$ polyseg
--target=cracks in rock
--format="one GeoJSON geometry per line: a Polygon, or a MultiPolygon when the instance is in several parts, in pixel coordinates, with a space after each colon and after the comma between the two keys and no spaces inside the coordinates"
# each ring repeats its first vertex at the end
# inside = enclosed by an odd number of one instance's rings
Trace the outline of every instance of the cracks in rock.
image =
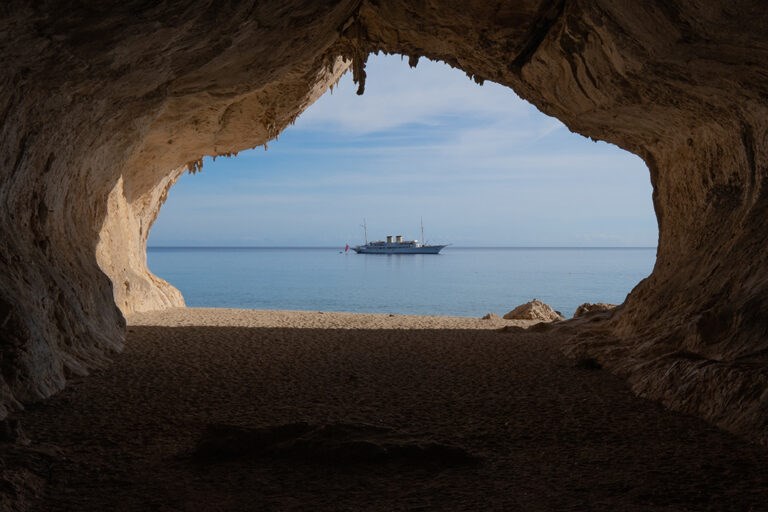
{"type": "Polygon", "coordinates": [[[751,125],[745,122],[741,122],[741,139],[744,149],[750,174],[749,176],[750,182],[749,181],[750,194],[753,198],[756,193],[757,179],[757,167],[754,146],[755,148],[755,138],[751,125]]]}
{"type": "MultiPolygon", "coordinates": [[[[30,220],[30,227],[34,236],[34,243],[41,251],[44,255],[49,256],[50,240],[46,233],[46,228],[48,220],[49,214],[53,212],[48,205],[45,198],[46,192],[46,186],[44,181],[41,181],[39,191],[33,192],[30,210],[32,213],[30,220]]],[[[51,170],[56,157],[53,153],[49,153],[41,173],[45,177],[51,170]]]]}
{"type": "Polygon", "coordinates": [[[25,158],[27,154],[27,149],[29,137],[29,133],[25,133],[20,139],[16,159],[11,169],[10,175],[10,179],[13,179],[13,177],[20,169],[25,158]]]}
{"type": "Polygon", "coordinates": [[[47,223],[49,214],[51,211],[45,201],[44,192],[42,197],[35,193],[32,198],[32,204],[30,209],[33,213],[29,223],[34,236],[34,244],[40,249],[43,254],[48,255],[50,246],[50,241],[45,232],[45,228],[47,223]]]}
{"type": "Polygon", "coordinates": [[[237,100],[232,102],[228,104],[219,117],[218,122],[218,129],[216,132],[216,137],[218,138],[227,124],[234,115],[237,110],[242,111],[243,99],[238,98],[237,100]]]}
{"type": "Polygon", "coordinates": [[[525,39],[526,42],[509,67],[512,72],[519,74],[524,66],[529,63],[552,28],[563,15],[565,8],[565,0],[550,0],[543,3],[539,10],[528,34],[525,39]]]}
{"type": "Polygon", "coordinates": [[[659,166],[654,154],[646,150],[641,155],[649,170],[652,188],[652,201],[657,220],[658,234],[658,245],[662,246],[662,233],[664,232],[662,228],[662,223],[664,219],[664,214],[659,193],[660,178],[659,173],[659,166]]]}
{"type": "Polygon", "coordinates": [[[5,127],[8,119],[10,115],[12,109],[16,103],[16,94],[10,94],[7,103],[3,111],[2,115],[0,115],[0,126],[5,127]]]}
{"type": "Polygon", "coordinates": [[[43,168],[42,173],[44,175],[48,174],[52,168],[53,162],[55,159],[55,157],[53,153],[49,153],[49,155],[43,168]]]}
{"type": "Polygon", "coordinates": [[[581,60],[582,64],[585,64],[584,59],[577,53],[583,49],[570,34],[563,34],[560,41],[560,46],[563,51],[563,55],[569,66],[574,82],[585,98],[589,99],[590,96],[579,78],[579,67],[577,64],[576,59],[581,60]]]}
{"type": "Polygon", "coordinates": [[[589,59],[584,56],[591,27],[587,26],[578,16],[561,15],[563,26],[557,42],[563,56],[569,67],[574,82],[586,100],[590,101],[595,107],[599,103],[597,99],[593,99],[595,91],[599,93],[600,88],[594,75],[589,67],[589,59]]]}

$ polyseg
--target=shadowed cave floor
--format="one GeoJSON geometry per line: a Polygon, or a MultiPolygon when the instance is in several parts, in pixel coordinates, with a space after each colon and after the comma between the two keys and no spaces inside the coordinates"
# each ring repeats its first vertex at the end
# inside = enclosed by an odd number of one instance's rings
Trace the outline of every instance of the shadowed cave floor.
{"type": "Polygon", "coordinates": [[[558,340],[548,333],[508,333],[490,329],[438,328],[411,330],[379,327],[372,329],[195,326],[193,309],[187,326],[132,325],[126,349],[108,369],[76,382],[57,396],[18,415],[34,448],[48,453],[43,484],[30,510],[116,511],[329,510],[768,510],[768,453],[692,417],[666,411],[660,405],[633,397],[621,380],[604,371],[578,368],[558,351],[558,340]]]}

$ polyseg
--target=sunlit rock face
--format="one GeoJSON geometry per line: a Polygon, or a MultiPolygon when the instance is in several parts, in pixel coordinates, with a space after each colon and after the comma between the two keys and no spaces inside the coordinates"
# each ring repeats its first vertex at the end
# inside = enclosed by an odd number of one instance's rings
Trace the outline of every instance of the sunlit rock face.
{"type": "Polygon", "coordinates": [[[145,239],[170,186],[205,155],[229,154],[268,142],[330,86],[350,64],[363,92],[365,57],[372,51],[402,53],[416,66],[419,56],[445,61],[476,79],[503,83],[578,133],[616,144],[643,157],[649,167],[660,230],[658,257],[653,274],[639,285],[609,320],[580,326],[571,350],[589,352],[605,365],[627,377],[636,391],[766,443],[768,332],[768,256],[765,251],[767,188],[768,14],[760,1],[600,1],[443,2],[295,0],[229,4],[191,1],[184,4],[104,1],[84,6],[10,0],[0,7],[0,117],[2,124],[0,142],[0,400],[5,408],[47,396],[63,387],[68,374],[82,374],[105,363],[109,353],[123,347],[123,313],[183,305],[181,294],[146,270],[145,239]]]}

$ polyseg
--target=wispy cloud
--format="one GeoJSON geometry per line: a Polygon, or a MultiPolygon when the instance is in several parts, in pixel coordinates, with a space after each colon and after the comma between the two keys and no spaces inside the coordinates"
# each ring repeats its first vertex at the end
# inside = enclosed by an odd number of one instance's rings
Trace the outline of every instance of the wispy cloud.
{"type": "Polygon", "coordinates": [[[542,115],[507,89],[489,82],[481,88],[457,71],[439,63],[421,62],[415,71],[395,57],[371,59],[365,96],[357,97],[348,75],[333,93],[320,99],[266,151],[259,149],[241,153],[239,157],[206,162],[202,173],[184,177],[173,189],[150,238],[150,243],[199,243],[201,237],[226,246],[260,240],[276,243],[328,244],[330,240],[355,240],[359,218],[367,217],[372,226],[412,233],[417,219],[423,215],[434,238],[462,245],[593,245],[598,242],[619,245],[654,245],[657,235],[647,169],[640,159],[605,143],[595,143],[569,132],[558,120],[542,115]]]}
{"type": "Polygon", "coordinates": [[[422,60],[416,69],[411,69],[397,58],[376,59],[367,69],[366,94],[359,96],[354,95],[354,84],[349,80],[343,80],[330,96],[319,102],[300,117],[295,127],[300,130],[333,130],[346,134],[366,134],[389,130],[408,125],[435,126],[450,118],[475,119],[527,117],[532,107],[505,88],[491,82],[484,86],[482,94],[478,94],[478,86],[464,77],[457,81],[457,71],[444,64],[426,60],[422,60]]]}

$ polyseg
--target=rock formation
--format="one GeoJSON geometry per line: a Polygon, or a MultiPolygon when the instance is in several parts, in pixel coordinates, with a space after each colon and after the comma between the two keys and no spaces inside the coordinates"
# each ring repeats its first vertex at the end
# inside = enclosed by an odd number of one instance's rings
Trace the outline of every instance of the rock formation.
{"type": "Polygon", "coordinates": [[[617,307],[617,306],[613,304],[601,303],[583,303],[577,307],[574,313],[573,318],[578,318],[582,316],[590,313],[603,312],[609,311],[617,307]]]}
{"type": "Polygon", "coordinates": [[[0,163],[0,416],[19,402],[40,399],[62,388],[68,375],[86,374],[123,346],[122,312],[181,305],[181,295],[145,269],[145,238],[168,189],[185,169],[197,170],[204,155],[225,155],[269,142],[350,66],[363,92],[367,54],[377,51],[404,54],[414,66],[420,56],[440,60],[463,70],[479,84],[488,79],[505,85],[578,133],[613,143],[642,157],[648,165],[660,235],[656,266],[651,276],[639,284],[607,324],[584,329],[572,345],[628,379],[637,392],[756,439],[767,442],[768,266],[765,219],[768,197],[768,12],[758,0],[651,0],[646,2],[530,0],[509,3],[449,1],[441,2],[310,0],[221,3],[199,0],[179,4],[108,0],[87,5],[9,0],[0,7],[0,163]]]}
{"type": "Polygon", "coordinates": [[[537,299],[532,299],[534,300],[518,306],[502,317],[507,320],[538,320],[544,322],[549,322],[563,320],[562,316],[548,305],[537,299]]]}

